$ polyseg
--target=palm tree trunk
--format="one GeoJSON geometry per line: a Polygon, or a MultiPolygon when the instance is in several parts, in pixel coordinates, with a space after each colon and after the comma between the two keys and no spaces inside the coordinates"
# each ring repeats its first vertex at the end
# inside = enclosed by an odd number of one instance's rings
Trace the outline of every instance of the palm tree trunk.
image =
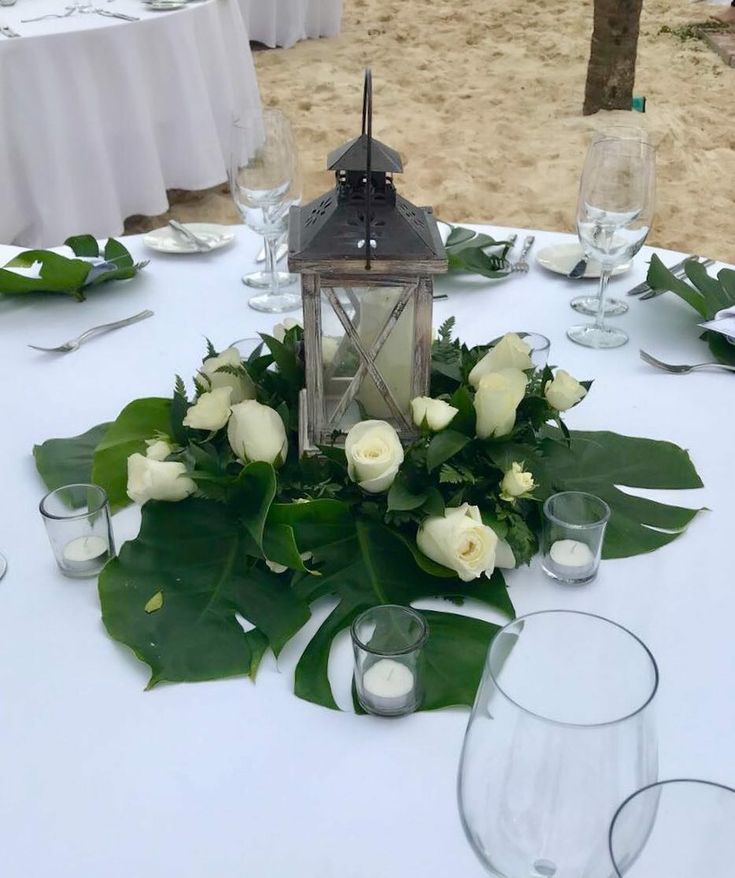
{"type": "Polygon", "coordinates": [[[583,113],[588,116],[602,109],[630,109],[633,92],[641,10],[643,0],[594,0],[594,26],[587,75],[583,113]]]}

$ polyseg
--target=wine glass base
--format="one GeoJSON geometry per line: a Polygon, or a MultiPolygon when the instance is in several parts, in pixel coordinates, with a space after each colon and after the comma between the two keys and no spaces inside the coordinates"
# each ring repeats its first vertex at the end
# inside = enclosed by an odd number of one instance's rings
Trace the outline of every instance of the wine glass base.
{"type": "MultiPolygon", "coordinates": [[[[589,316],[596,316],[598,312],[599,297],[595,296],[578,296],[570,301],[570,307],[579,313],[589,316]]],[[[607,317],[623,315],[628,312],[629,306],[624,302],[617,299],[611,298],[605,300],[603,315],[607,317]]]]}
{"type": "Polygon", "coordinates": [[[297,310],[301,310],[302,302],[300,293],[292,292],[269,292],[249,298],[248,305],[255,310],[267,313],[279,313],[297,310]]]}
{"type": "MultiPolygon", "coordinates": [[[[263,270],[247,274],[241,278],[244,285],[257,289],[271,289],[271,275],[263,270]]],[[[299,276],[287,272],[275,271],[276,287],[289,287],[299,283],[299,276]]]]}
{"type": "Polygon", "coordinates": [[[624,331],[614,327],[605,326],[601,327],[593,324],[571,326],[567,331],[568,338],[574,342],[583,346],[598,349],[607,349],[619,347],[628,342],[628,336],[624,331]]]}

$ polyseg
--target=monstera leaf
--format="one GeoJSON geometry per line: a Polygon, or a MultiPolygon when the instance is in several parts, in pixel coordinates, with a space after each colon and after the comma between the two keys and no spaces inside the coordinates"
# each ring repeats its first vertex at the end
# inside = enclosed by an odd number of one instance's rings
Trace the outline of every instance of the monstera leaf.
{"type": "Polygon", "coordinates": [[[64,439],[50,439],[39,445],[34,446],[33,453],[37,469],[49,490],[54,490],[62,486],[79,483],[86,484],[92,482],[92,463],[95,450],[103,438],[110,424],[106,423],[96,426],[80,436],[64,439]]]}
{"type": "Polygon", "coordinates": [[[611,517],[606,531],[603,552],[603,558],[621,558],[652,551],[676,539],[700,510],[664,504],[625,493],[616,486],[655,489],[686,489],[702,487],[702,483],[686,451],[669,442],[624,436],[606,431],[591,432],[572,431],[570,445],[557,441],[546,443],[544,450],[545,473],[554,491],[569,490],[589,492],[604,499],[611,508],[611,517]]]}

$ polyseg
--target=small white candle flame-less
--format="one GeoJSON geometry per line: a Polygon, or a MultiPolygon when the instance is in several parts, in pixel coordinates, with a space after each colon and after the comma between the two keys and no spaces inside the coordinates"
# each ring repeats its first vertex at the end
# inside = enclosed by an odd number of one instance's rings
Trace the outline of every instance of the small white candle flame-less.
{"type": "Polygon", "coordinates": [[[110,555],[108,541],[100,536],[90,535],[76,538],[67,543],[63,550],[63,564],[64,570],[75,575],[86,574],[92,575],[98,572],[104,566],[110,555]]]}
{"type": "Polygon", "coordinates": [[[416,706],[417,697],[416,688],[416,679],[413,672],[405,665],[392,659],[385,658],[377,661],[364,673],[362,680],[363,705],[371,712],[384,715],[394,715],[408,712],[416,706]]]}
{"type": "Polygon", "coordinates": [[[581,581],[589,579],[594,575],[597,560],[587,544],[573,539],[563,539],[553,543],[549,551],[550,567],[552,571],[559,578],[566,581],[581,581]]]}

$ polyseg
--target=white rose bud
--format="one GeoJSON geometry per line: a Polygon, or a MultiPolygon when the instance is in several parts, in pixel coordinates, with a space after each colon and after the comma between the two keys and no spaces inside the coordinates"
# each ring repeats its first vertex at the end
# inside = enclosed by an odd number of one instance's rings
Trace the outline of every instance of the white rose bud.
{"type": "Polygon", "coordinates": [[[511,432],[514,427],[517,407],[524,397],[527,381],[525,374],[517,369],[505,369],[484,375],[475,396],[474,405],[477,417],[476,431],[479,438],[487,438],[493,436],[504,436],[511,432]]]}
{"type": "Polygon", "coordinates": [[[204,391],[209,391],[225,387],[232,387],[231,404],[236,404],[255,397],[255,388],[249,377],[232,374],[228,372],[217,372],[221,366],[240,367],[243,363],[238,351],[234,348],[228,348],[217,356],[205,359],[199,371],[202,377],[195,377],[196,384],[204,391]]]}
{"type": "Polygon", "coordinates": [[[367,420],[355,424],[348,432],[345,443],[345,452],[347,460],[349,477],[359,484],[361,488],[369,493],[378,493],[388,490],[392,484],[404,458],[404,451],[397,433],[393,426],[382,420],[367,420]]]}
{"type": "Polygon", "coordinates": [[[544,390],[545,397],[550,405],[559,411],[564,411],[570,408],[580,401],[587,393],[586,389],[572,376],[564,370],[558,369],[552,381],[547,381],[544,390]]]}
{"type": "Polygon", "coordinates": [[[483,376],[490,373],[510,368],[522,370],[533,368],[533,364],[530,355],[530,348],[516,333],[507,333],[497,344],[492,347],[470,372],[468,378],[469,382],[477,389],[483,376]]]}
{"type": "Polygon", "coordinates": [[[183,425],[192,428],[213,431],[219,430],[226,424],[230,416],[232,387],[221,387],[212,391],[201,394],[194,405],[189,408],[183,420],[183,425]]]}
{"type": "Polygon", "coordinates": [[[290,318],[285,318],[283,323],[276,323],[272,328],[270,335],[278,341],[282,343],[284,340],[287,331],[297,326],[301,326],[300,321],[290,318]]]}
{"type": "Polygon", "coordinates": [[[173,452],[173,448],[167,441],[161,440],[146,440],[147,449],[146,450],[146,457],[152,460],[159,461],[163,461],[173,452]]]}
{"type": "Polygon", "coordinates": [[[159,461],[134,453],[128,457],[127,464],[128,475],[127,493],[131,500],[141,505],[150,500],[181,501],[196,491],[196,484],[186,473],[186,466],[180,462],[159,461]]]}
{"type": "Polygon", "coordinates": [[[511,500],[524,496],[531,492],[536,486],[533,476],[530,472],[523,470],[522,464],[513,462],[510,470],[506,471],[500,484],[502,500],[511,500]]]}
{"type": "Polygon", "coordinates": [[[431,559],[455,571],[463,581],[470,581],[483,575],[490,577],[495,567],[498,538],[491,528],[483,524],[478,507],[466,503],[456,508],[447,508],[443,517],[430,517],[420,527],[417,536],[417,543],[420,550],[431,559]]]}
{"type": "Polygon", "coordinates": [[[288,442],[284,425],[278,413],[271,407],[261,404],[254,400],[247,400],[232,407],[227,432],[229,443],[236,456],[244,463],[262,461],[278,466],[287,458],[288,442]]]}
{"type": "Polygon", "coordinates": [[[411,402],[412,417],[415,425],[421,427],[425,421],[429,429],[436,432],[445,429],[458,412],[458,409],[450,405],[445,401],[423,396],[414,398],[411,402]]]}

